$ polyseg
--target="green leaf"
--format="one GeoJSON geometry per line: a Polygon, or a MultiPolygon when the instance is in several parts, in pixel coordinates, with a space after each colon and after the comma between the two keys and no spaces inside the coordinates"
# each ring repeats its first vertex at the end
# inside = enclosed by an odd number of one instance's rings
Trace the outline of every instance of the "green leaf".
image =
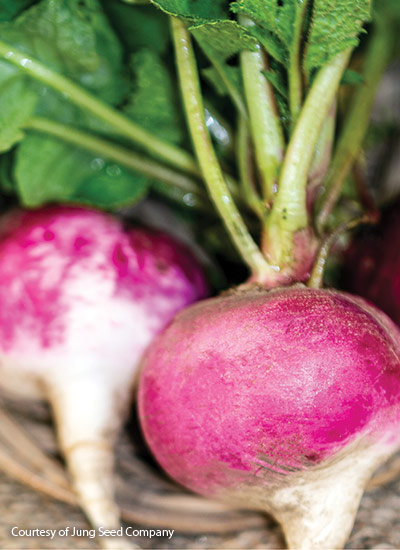
{"type": "Polygon", "coordinates": [[[37,207],[50,202],[77,202],[110,209],[133,203],[142,198],[147,191],[149,184],[148,178],[128,171],[116,164],[107,162],[104,158],[92,154],[53,138],[36,134],[29,134],[18,147],[14,169],[14,176],[16,181],[18,194],[23,205],[29,207],[37,207]]]}
{"type": "Polygon", "coordinates": [[[250,18],[261,27],[268,30],[272,33],[285,45],[289,45],[292,39],[293,27],[296,15],[296,9],[301,0],[284,1],[274,0],[240,0],[237,2],[233,2],[231,8],[234,12],[248,16],[250,18]]]}
{"type": "Polygon", "coordinates": [[[165,53],[170,43],[170,35],[168,19],[165,13],[151,5],[129,5],[116,1],[102,0],[103,7],[112,25],[117,32],[120,39],[129,52],[133,52],[143,48],[148,48],[160,54],[165,53]]]}
{"type": "Polygon", "coordinates": [[[173,84],[171,76],[158,55],[150,50],[141,50],[132,56],[131,65],[135,80],[135,88],[123,111],[139,124],[148,130],[153,132],[160,138],[176,143],[183,142],[183,120],[177,100],[178,93],[173,84]]]}
{"type": "Polygon", "coordinates": [[[346,69],[341,80],[341,84],[350,85],[352,86],[364,83],[365,81],[364,77],[358,72],[354,70],[350,69],[346,69]]]}
{"type": "Polygon", "coordinates": [[[250,18],[257,25],[254,27],[250,27],[250,31],[254,33],[267,49],[268,53],[284,64],[287,62],[294,37],[294,26],[298,9],[302,9],[302,4],[301,0],[284,1],[272,0],[240,0],[231,4],[231,9],[236,13],[244,15],[250,18]]]}
{"type": "Polygon", "coordinates": [[[287,100],[285,96],[278,92],[274,95],[277,103],[278,110],[280,118],[283,128],[286,132],[287,136],[289,136],[290,125],[292,121],[290,111],[287,100]]]}
{"type": "Polygon", "coordinates": [[[10,78],[6,78],[0,81],[0,152],[8,151],[11,148],[25,136],[22,129],[26,122],[31,117],[35,107],[37,99],[36,95],[27,85],[27,81],[26,77],[19,75],[14,75],[10,78]]]}
{"type": "Polygon", "coordinates": [[[289,56],[287,50],[280,40],[271,32],[266,29],[261,28],[254,25],[249,28],[249,30],[254,37],[261,43],[267,53],[270,55],[277,61],[283,65],[287,64],[289,56]]]}
{"type": "Polygon", "coordinates": [[[250,34],[246,28],[233,21],[219,21],[217,22],[210,22],[203,24],[189,27],[189,29],[204,51],[212,57],[215,57],[222,61],[226,61],[236,54],[243,50],[255,51],[256,47],[256,40],[250,34]]]}
{"type": "Polygon", "coordinates": [[[125,82],[122,77],[123,71],[122,51],[119,42],[96,0],[44,0],[23,12],[15,21],[0,23],[0,35],[2,40],[28,53],[52,69],[63,74],[87,88],[106,101],[115,104],[121,100],[126,90],[125,82]]]}
{"type": "Polygon", "coordinates": [[[9,21],[15,17],[15,16],[32,3],[32,0],[0,0],[0,22],[9,21]]]}
{"type": "Polygon", "coordinates": [[[168,14],[195,20],[212,20],[227,19],[228,16],[228,12],[226,8],[227,4],[226,0],[151,0],[152,3],[168,14]]]}
{"type": "Polygon", "coordinates": [[[143,199],[149,189],[150,181],[139,173],[133,174],[129,173],[119,165],[106,163],[103,168],[99,173],[88,178],[80,183],[75,192],[71,200],[109,210],[131,205],[143,199]]]}
{"type": "MultiPolygon", "coordinates": [[[[97,0],[42,0],[13,21],[0,23],[0,34],[3,40],[30,54],[46,65],[84,86],[106,101],[113,103],[120,102],[127,90],[122,59],[122,52],[118,41],[101,10],[97,0]]],[[[33,94],[37,97],[35,113],[41,116],[46,116],[68,124],[75,124],[101,131],[108,131],[107,127],[93,116],[83,112],[69,102],[67,98],[38,82],[23,76],[17,68],[2,60],[0,64],[0,148],[5,151],[24,136],[19,130],[32,112],[33,94]],[[17,85],[16,81],[23,82],[25,86],[17,85]],[[13,89],[16,94],[11,98],[13,89]]]]}
{"type": "Polygon", "coordinates": [[[189,29],[204,52],[214,66],[202,72],[212,83],[218,92],[224,95],[229,92],[227,84],[227,80],[235,90],[239,96],[242,92],[241,78],[237,67],[233,67],[225,63],[240,51],[245,50],[255,51],[256,47],[256,41],[250,34],[246,28],[233,21],[218,21],[216,22],[210,22],[190,27],[189,29]]]}
{"type": "Polygon", "coordinates": [[[262,71],[262,73],[272,85],[277,92],[285,98],[287,99],[287,86],[284,80],[281,72],[274,70],[269,70],[267,71],[262,71]]]}
{"type": "Polygon", "coordinates": [[[351,46],[356,46],[358,43],[358,36],[364,23],[370,19],[370,0],[314,0],[313,13],[307,48],[305,53],[304,66],[306,72],[309,76],[311,71],[323,65],[339,53],[351,46]]]}

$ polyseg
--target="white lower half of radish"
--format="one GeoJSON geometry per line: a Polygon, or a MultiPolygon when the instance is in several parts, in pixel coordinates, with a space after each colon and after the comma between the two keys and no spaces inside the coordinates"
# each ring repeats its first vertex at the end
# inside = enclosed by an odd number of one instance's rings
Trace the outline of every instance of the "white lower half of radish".
{"type": "Polygon", "coordinates": [[[113,503],[113,488],[111,473],[113,469],[113,457],[112,448],[121,423],[121,418],[125,417],[130,403],[139,359],[154,335],[161,327],[160,316],[151,314],[143,305],[112,295],[113,283],[104,278],[94,281],[93,275],[81,275],[69,282],[64,294],[68,309],[62,317],[64,327],[62,340],[46,349],[32,335],[28,327],[21,326],[17,331],[13,348],[2,353],[0,359],[0,384],[7,392],[29,398],[50,400],[56,421],[60,445],[66,457],[77,492],[93,524],[101,525],[107,517],[111,527],[118,523],[119,512],[113,503]]]}
{"type": "Polygon", "coordinates": [[[179,310],[206,294],[206,285],[201,270],[189,251],[167,236],[142,229],[126,230],[118,220],[97,211],[79,208],[56,207],[30,212],[13,212],[3,224],[0,239],[0,388],[16,396],[50,401],[54,413],[60,446],[65,456],[74,485],[82,506],[94,527],[118,528],[120,524],[119,513],[113,498],[113,445],[133,396],[133,386],[143,352],[152,340],[179,310]]]}
{"type": "Polygon", "coordinates": [[[275,485],[269,480],[263,486],[261,474],[258,484],[250,488],[240,487],[220,492],[219,497],[225,501],[248,507],[250,501],[254,510],[263,510],[272,515],[282,525],[288,547],[293,550],[331,550],[343,548],[350,534],[365,487],[374,471],[388,459],[399,448],[399,443],[377,442],[368,444],[363,438],[359,438],[336,456],[305,472],[297,472],[279,479],[275,485]]]}

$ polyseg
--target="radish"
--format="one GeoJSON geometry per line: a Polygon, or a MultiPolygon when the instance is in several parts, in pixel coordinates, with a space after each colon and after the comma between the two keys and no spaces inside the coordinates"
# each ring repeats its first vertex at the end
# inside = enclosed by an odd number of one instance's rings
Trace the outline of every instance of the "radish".
{"type": "Polygon", "coordinates": [[[400,332],[387,316],[359,297],[331,290],[312,289],[296,285],[289,288],[267,291],[254,289],[206,300],[181,312],[151,347],[145,359],[139,389],[139,411],[145,436],[154,454],[164,469],[176,480],[190,489],[206,496],[269,512],[281,523],[289,546],[293,549],[342,548],[350,532],[364,487],[375,469],[400,446],[400,332]]]}
{"type": "Polygon", "coordinates": [[[132,388],[138,363],[144,350],[151,340],[181,308],[206,294],[206,285],[201,269],[187,249],[166,235],[143,229],[126,230],[119,220],[98,211],[76,207],[50,207],[35,211],[16,211],[3,218],[0,233],[0,384],[6,392],[26,398],[48,400],[53,408],[60,446],[63,452],[82,507],[93,526],[113,529],[120,526],[119,513],[113,499],[113,445],[132,397],[132,388]]]}
{"type": "Polygon", "coordinates": [[[399,204],[397,203],[389,210],[383,214],[381,222],[378,226],[362,232],[355,237],[345,255],[344,273],[342,282],[344,287],[371,300],[384,311],[398,324],[400,323],[400,252],[395,243],[400,232],[399,204]]]}
{"type": "MultiPolygon", "coordinates": [[[[361,298],[320,287],[329,244],[341,227],[331,229],[329,217],[364,139],[376,86],[391,55],[392,34],[387,13],[377,15],[361,69],[364,82],[353,94],[336,140],[333,134],[336,123],[329,121],[341,81],[363,22],[370,18],[370,2],[272,2],[268,10],[257,3],[243,0],[230,4],[239,22],[223,21],[219,30],[229,36],[228,27],[244,36],[248,31],[261,42],[241,48],[241,69],[246,105],[241,104],[231,87],[226,86],[241,115],[243,135],[238,150],[241,185],[261,224],[258,236],[253,234],[234,200],[208,134],[203,115],[202,90],[190,30],[213,61],[212,33],[218,34],[218,22],[187,28],[184,16],[197,20],[194,13],[172,13],[171,22],[177,68],[184,107],[193,146],[209,194],[250,274],[245,285],[232,293],[195,305],[180,313],[154,343],[144,360],[139,390],[139,413],[147,441],[162,466],[176,480],[200,494],[271,513],[281,523],[290,549],[342,548],[351,529],[363,490],[373,471],[400,447],[400,333],[390,319],[361,298]],[[283,130],[284,119],[277,110],[274,91],[265,77],[269,61],[277,53],[269,38],[276,33],[288,40],[288,66],[282,54],[283,74],[288,80],[290,127],[283,130]],[[309,79],[315,59],[306,56],[319,48],[321,35],[330,34],[340,28],[349,40],[327,58],[309,79]],[[326,174],[318,203],[307,192],[315,173],[326,174]]],[[[152,0],[170,14],[170,3],[152,0]]]]}

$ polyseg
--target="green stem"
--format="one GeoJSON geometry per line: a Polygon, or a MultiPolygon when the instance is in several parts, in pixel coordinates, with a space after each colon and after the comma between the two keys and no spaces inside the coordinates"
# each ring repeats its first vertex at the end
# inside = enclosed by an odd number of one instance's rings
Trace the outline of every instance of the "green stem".
{"type": "MultiPolygon", "coordinates": [[[[257,44],[257,50],[253,52],[245,51],[241,52],[241,64],[245,93],[249,112],[251,132],[254,144],[257,164],[260,171],[264,198],[267,202],[271,203],[275,193],[285,144],[283,132],[278,113],[273,90],[271,85],[262,73],[268,69],[265,56],[259,44],[257,44]]],[[[246,18],[240,17],[241,24],[249,26],[254,24],[246,18]]]]}
{"type": "Polygon", "coordinates": [[[204,111],[197,68],[190,36],[184,24],[178,18],[171,18],[171,22],[179,77],[185,110],[192,139],[198,160],[208,191],[232,238],[239,252],[256,279],[260,279],[269,272],[270,268],[250,234],[241,216],[234,203],[213,148],[211,140],[205,124],[204,111]]]}
{"type": "Polygon", "coordinates": [[[298,118],[301,108],[303,92],[302,87],[302,75],[300,63],[303,24],[306,11],[307,10],[308,0],[304,0],[303,3],[298,5],[296,11],[296,16],[293,31],[293,44],[290,53],[288,77],[289,89],[289,103],[291,115],[291,126],[294,128],[298,118]]]}
{"type": "Polygon", "coordinates": [[[147,152],[184,171],[197,175],[199,174],[198,167],[190,154],[174,146],[163,141],[134,123],[125,116],[67,78],[53,71],[24,53],[17,50],[9,44],[0,41],[0,57],[13,64],[30,76],[48,85],[59,92],[74,104],[90,112],[107,123],[119,133],[144,148],[147,152]]]}
{"type": "Polygon", "coordinates": [[[325,182],[325,191],[321,201],[321,205],[317,220],[317,227],[321,232],[339,196],[344,183],[359,152],[369,124],[371,110],[378,85],[389,60],[393,41],[393,35],[388,27],[377,20],[377,24],[370,41],[365,60],[363,73],[364,83],[359,86],[352,99],[343,129],[340,135],[332,163],[325,182]]]}
{"type": "Polygon", "coordinates": [[[260,220],[264,219],[267,213],[267,210],[263,202],[256,191],[254,177],[250,144],[250,137],[247,122],[242,116],[239,116],[237,142],[237,159],[241,185],[246,202],[260,220]]]}
{"type": "Polygon", "coordinates": [[[351,47],[337,55],[319,71],[311,88],[303,107],[288,147],[281,173],[278,191],[272,210],[267,222],[266,233],[267,252],[273,264],[281,266],[290,264],[293,259],[293,240],[295,232],[308,227],[308,218],[306,204],[306,192],[308,176],[319,136],[323,125],[335,96],[344,70],[347,65],[351,52],[351,47]]]}
{"type": "Polygon", "coordinates": [[[133,153],[128,149],[109,141],[78,129],[40,117],[34,117],[28,121],[25,127],[27,129],[45,133],[94,153],[99,154],[124,166],[129,169],[140,172],[145,175],[176,187],[187,193],[193,193],[201,197],[205,198],[202,189],[189,177],[179,173],[152,160],[133,153]]]}
{"type": "Polygon", "coordinates": [[[376,214],[366,214],[358,218],[349,221],[342,224],[329,234],[326,236],[321,245],[309,279],[306,285],[311,288],[322,288],[324,273],[330,250],[334,243],[343,233],[351,230],[362,224],[372,224],[377,222],[376,214]]]}
{"type": "Polygon", "coordinates": [[[318,289],[323,287],[323,278],[325,270],[326,264],[330,250],[336,238],[334,234],[332,234],[325,238],[321,245],[316,258],[311,274],[306,286],[310,288],[318,289]]]}

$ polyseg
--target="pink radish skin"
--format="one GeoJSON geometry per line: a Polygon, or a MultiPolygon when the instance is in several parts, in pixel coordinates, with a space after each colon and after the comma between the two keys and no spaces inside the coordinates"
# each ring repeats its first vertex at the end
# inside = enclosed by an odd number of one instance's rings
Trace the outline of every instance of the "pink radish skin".
{"type": "MultiPolygon", "coordinates": [[[[144,350],[154,337],[181,308],[206,295],[207,289],[201,269],[188,250],[174,240],[162,234],[142,229],[125,230],[120,221],[106,214],[90,209],[67,207],[51,207],[31,212],[14,211],[3,219],[0,229],[0,384],[7,392],[29,398],[49,400],[54,410],[59,440],[83,508],[94,526],[104,526],[111,529],[120,526],[119,513],[113,501],[113,444],[132,397],[132,389],[138,364],[144,350]]],[[[113,538],[103,537],[103,541],[112,546],[113,538]]]]}
{"type": "Polygon", "coordinates": [[[151,449],[163,468],[177,481],[196,492],[272,513],[282,525],[289,547],[303,549],[341,548],[349,535],[364,487],[374,470],[400,446],[400,332],[384,314],[360,298],[334,291],[310,289],[297,286],[273,291],[250,291],[203,301],[181,312],[151,347],[145,358],[139,389],[139,411],[144,432],[151,449]]]}

